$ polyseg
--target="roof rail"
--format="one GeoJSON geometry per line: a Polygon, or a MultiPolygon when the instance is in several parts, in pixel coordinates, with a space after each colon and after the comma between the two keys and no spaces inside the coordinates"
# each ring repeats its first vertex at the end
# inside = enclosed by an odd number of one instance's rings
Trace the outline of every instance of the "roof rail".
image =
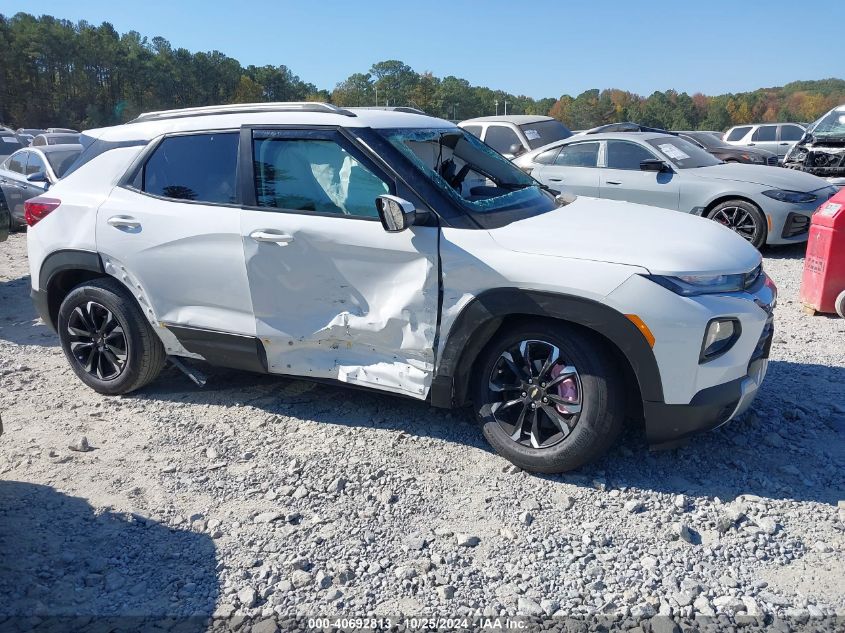
{"type": "Polygon", "coordinates": [[[352,117],[356,116],[353,112],[327,103],[317,102],[266,102],[262,103],[231,104],[184,108],[143,113],[128,123],[163,120],[177,118],[226,114],[293,111],[298,112],[329,113],[352,117]]]}
{"type": "Polygon", "coordinates": [[[409,106],[357,106],[349,110],[378,110],[391,111],[424,115],[426,114],[423,110],[409,106]]]}

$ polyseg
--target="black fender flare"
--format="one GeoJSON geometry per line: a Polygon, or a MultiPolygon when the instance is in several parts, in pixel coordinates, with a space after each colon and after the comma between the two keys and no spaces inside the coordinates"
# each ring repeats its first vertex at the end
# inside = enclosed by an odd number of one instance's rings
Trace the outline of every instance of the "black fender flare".
{"type": "Polygon", "coordinates": [[[87,274],[88,278],[106,275],[99,253],[91,251],[68,249],[51,252],[42,262],[38,279],[38,290],[31,293],[36,308],[42,318],[47,325],[55,330],[55,319],[60,301],[57,301],[56,291],[70,279],[62,280],[62,273],[72,271],[78,273],[82,271],[87,274]]]}
{"type": "Polygon", "coordinates": [[[462,406],[466,401],[470,371],[475,359],[493,335],[505,317],[518,316],[534,316],[564,320],[595,331],[615,345],[628,361],[637,379],[643,401],[663,402],[662,383],[658,366],[651,347],[642,333],[625,315],[600,302],[576,296],[515,288],[501,288],[482,292],[465,306],[455,320],[448,334],[431,387],[431,405],[441,407],[462,406]]]}

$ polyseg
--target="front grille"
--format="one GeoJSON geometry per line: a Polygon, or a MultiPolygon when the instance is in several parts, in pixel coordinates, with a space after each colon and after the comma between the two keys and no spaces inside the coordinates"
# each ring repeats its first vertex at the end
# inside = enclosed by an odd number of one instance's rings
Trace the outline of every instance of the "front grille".
{"type": "Polygon", "coordinates": [[[810,224],[810,218],[804,214],[794,213],[789,213],[786,220],[782,234],[783,239],[797,236],[802,234],[808,232],[810,224]]]}
{"type": "Polygon", "coordinates": [[[770,166],[777,166],[778,164],[778,157],[776,156],[772,156],[767,158],[767,165],[770,166]]]}

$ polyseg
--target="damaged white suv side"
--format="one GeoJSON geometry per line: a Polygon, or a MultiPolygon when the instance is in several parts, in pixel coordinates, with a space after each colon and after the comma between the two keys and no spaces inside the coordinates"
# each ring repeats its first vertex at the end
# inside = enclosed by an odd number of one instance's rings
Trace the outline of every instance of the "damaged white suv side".
{"type": "Polygon", "coordinates": [[[729,229],[697,217],[615,201],[557,197],[470,134],[445,121],[413,113],[282,103],[227,106],[148,113],[125,125],[85,132],[81,158],[65,178],[26,206],[33,299],[45,322],[56,328],[69,363],[83,382],[103,394],[124,394],[153,382],[169,355],[252,371],[334,380],[431,401],[437,407],[472,405],[488,440],[505,458],[530,471],[556,472],[575,468],[603,453],[619,434],[626,417],[644,421],[649,443],[665,445],[732,419],[750,405],[766,371],[776,290],[762,270],[759,252],[729,229]]]}

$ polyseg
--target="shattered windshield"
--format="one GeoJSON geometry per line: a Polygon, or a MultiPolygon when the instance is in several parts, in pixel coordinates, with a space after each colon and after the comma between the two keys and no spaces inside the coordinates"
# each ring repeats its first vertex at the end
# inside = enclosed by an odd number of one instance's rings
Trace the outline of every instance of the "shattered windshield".
{"type": "Polygon", "coordinates": [[[845,137],[845,111],[839,110],[833,110],[812,124],[808,130],[808,132],[817,137],[834,137],[841,138],[845,137]]]}
{"type": "Polygon", "coordinates": [[[378,130],[383,136],[441,189],[473,213],[487,213],[524,207],[527,212],[535,213],[549,210],[555,207],[553,199],[542,191],[537,182],[473,135],[459,128],[425,129],[415,128],[378,130]]]}

